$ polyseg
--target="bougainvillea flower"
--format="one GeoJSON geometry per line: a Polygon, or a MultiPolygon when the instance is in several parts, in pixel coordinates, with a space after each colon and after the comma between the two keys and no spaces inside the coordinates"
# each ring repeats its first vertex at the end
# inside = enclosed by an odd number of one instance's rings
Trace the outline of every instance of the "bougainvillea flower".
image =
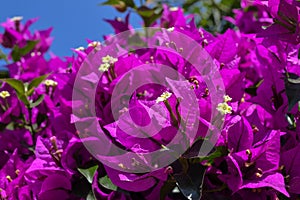
{"type": "Polygon", "coordinates": [[[227,161],[229,169],[230,174],[226,175],[221,175],[221,179],[225,181],[233,192],[236,192],[241,189],[246,188],[260,188],[269,187],[280,192],[288,197],[289,195],[285,188],[284,179],[282,175],[277,172],[279,167],[279,156],[280,136],[279,132],[276,132],[267,140],[262,144],[254,148],[250,148],[246,150],[229,155],[227,161]],[[274,182],[271,180],[276,180],[274,182]]]}

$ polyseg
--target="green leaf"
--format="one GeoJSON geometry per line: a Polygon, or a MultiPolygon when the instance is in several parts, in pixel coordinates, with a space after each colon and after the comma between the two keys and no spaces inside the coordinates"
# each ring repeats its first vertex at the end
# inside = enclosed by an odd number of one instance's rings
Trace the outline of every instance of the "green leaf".
{"type": "Polygon", "coordinates": [[[39,113],[38,113],[36,121],[38,126],[39,126],[48,118],[47,115],[39,113]]]}
{"type": "Polygon", "coordinates": [[[296,122],[295,118],[293,114],[286,114],[286,118],[289,124],[289,129],[294,130],[296,129],[296,122]]]}
{"type": "Polygon", "coordinates": [[[19,100],[20,100],[27,106],[29,106],[30,103],[25,93],[25,83],[24,83],[21,81],[16,79],[10,78],[6,78],[8,79],[1,79],[1,81],[5,82],[11,86],[16,92],[19,100]]]}
{"type": "Polygon", "coordinates": [[[199,163],[190,163],[187,173],[174,174],[174,177],[177,185],[182,194],[187,198],[191,200],[200,200],[202,195],[202,189],[203,181],[206,170],[206,168],[199,163]]]}
{"type": "Polygon", "coordinates": [[[295,79],[289,78],[288,77],[288,82],[291,83],[296,84],[300,84],[300,77],[299,77],[295,79]]]}
{"type": "Polygon", "coordinates": [[[23,82],[19,80],[11,78],[6,78],[8,79],[1,79],[1,81],[5,82],[11,86],[17,93],[24,94],[25,92],[25,87],[23,82]]]}
{"type": "Polygon", "coordinates": [[[120,1],[121,0],[110,0],[106,1],[98,5],[113,5],[111,6],[115,5],[118,5],[120,1]]]}
{"type": "Polygon", "coordinates": [[[50,74],[47,74],[43,75],[34,79],[29,83],[27,91],[27,95],[30,96],[33,94],[35,88],[37,88],[49,75],[50,74]]]}
{"type": "Polygon", "coordinates": [[[145,6],[140,6],[142,7],[137,8],[137,12],[142,18],[144,22],[145,27],[149,27],[152,23],[160,17],[163,11],[163,9],[158,7],[155,7],[151,9],[145,6]]]}
{"type": "Polygon", "coordinates": [[[145,6],[142,6],[138,8],[137,11],[140,16],[148,18],[151,17],[154,13],[154,9],[151,9],[145,6]]]}
{"type": "Polygon", "coordinates": [[[172,191],[176,186],[176,182],[172,180],[168,179],[170,180],[167,180],[161,188],[160,191],[160,200],[165,200],[165,199],[168,195],[168,194],[172,192],[172,191]]]}
{"type": "Polygon", "coordinates": [[[128,7],[135,8],[136,6],[133,0],[122,0],[128,7]]]}
{"type": "Polygon", "coordinates": [[[17,93],[18,99],[22,101],[27,107],[30,106],[30,103],[26,95],[25,94],[21,94],[17,93]]]}
{"type": "Polygon", "coordinates": [[[97,200],[92,190],[91,190],[88,194],[86,198],[86,200],[97,200]]]}
{"type": "Polygon", "coordinates": [[[34,49],[34,48],[39,41],[27,41],[27,43],[25,47],[21,48],[17,47],[19,46],[14,46],[14,47],[11,54],[12,57],[15,62],[20,60],[21,57],[27,54],[34,49]]]}
{"type": "Polygon", "coordinates": [[[39,95],[39,96],[35,102],[31,103],[30,104],[30,108],[33,108],[37,106],[41,103],[42,103],[42,102],[44,99],[45,95],[43,94],[41,95],[39,95]]]}
{"type": "Polygon", "coordinates": [[[212,164],[216,158],[218,158],[228,154],[228,149],[226,147],[222,146],[218,146],[214,152],[205,157],[200,158],[200,162],[205,161],[207,161],[207,163],[212,164]]]}
{"type": "Polygon", "coordinates": [[[0,48],[0,60],[5,60],[3,61],[8,62],[7,56],[0,48]]]}
{"type": "Polygon", "coordinates": [[[15,123],[13,122],[12,122],[10,123],[6,126],[7,131],[8,130],[14,130],[15,129],[14,127],[15,123]]]}
{"type": "Polygon", "coordinates": [[[286,78],[285,76],[285,85],[286,93],[288,100],[288,112],[290,112],[295,105],[300,101],[300,77],[299,77],[295,74],[289,73],[288,73],[286,78]]]}
{"type": "Polygon", "coordinates": [[[107,5],[116,6],[120,5],[120,2],[122,2],[127,6],[133,8],[135,8],[136,7],[134,1],[132,0],[109,0],[107,1],[106,1],[100,4],[101,5],[107,5]]]}
{"type": "Polygon", "coordinates": [[[0,66],[0,80],[5,78],[9,78],[9,73],[8,69],[4,66],[5,67],[0,66]]]}
{"type": "Polygon", "coordinates": [[[98,169],[98,165],[92,167],[91,168],[85,169],[78,168],[78,171],[84,176],[85,176],[89,183],[92,183],[93,179],[94,176],[97,169],[98,169]]]}
{"type": "Polygon", "coordinates": [[[114,191],[117,191],[117,186],[113,184],[110,178],[106,175],[106,176],[100,178],[99,181],[100,185],[101,185],[107,189],[114,191]]]}
{"type": "Polygon", "coordinates": [[[261,80],[252,86],[249,87],[245,89],[245,92],[251,95],[256,96],[257,96],[257,90],[260,85],[261,85],[264,80],[263,79],[261,80]]]}

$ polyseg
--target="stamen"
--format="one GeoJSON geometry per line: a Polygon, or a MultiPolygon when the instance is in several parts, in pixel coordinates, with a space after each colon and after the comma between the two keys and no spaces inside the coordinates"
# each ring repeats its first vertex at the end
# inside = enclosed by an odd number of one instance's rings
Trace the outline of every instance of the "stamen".
{"type": "Polygon", "coordinates": [[[15,174],[18,175],[19,175],[20,171],[18,168],[16,171],[15,169],[15,174]]]}
{"type": "Polygon", "coordinates": [[[10,182],[12,182],[13,181],[11,177],[8,175],[7,174],[6,179],[10,182]]]}
{"type": "Polygon", "coordinates": [[[50,139],[52,145],[54,150],[57,151],[58,149],[56,136],[52,136],[50,139]]]}

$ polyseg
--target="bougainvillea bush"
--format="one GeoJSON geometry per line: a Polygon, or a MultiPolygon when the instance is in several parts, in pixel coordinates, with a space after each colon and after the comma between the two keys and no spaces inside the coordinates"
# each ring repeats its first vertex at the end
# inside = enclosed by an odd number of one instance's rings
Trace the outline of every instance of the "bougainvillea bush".
{"type": "Polygon", "coordinates": [[[0,98],[0,199],[42,199],[137,199],[193,199],[300,199],[300,193],[300,4],[297,0],[246,0],[241,2],[241,8],[233,10],[235,17],[223,17],[235,26],[221,34],[213,34],[195,25],[193,15],[185,15],[181,7],[138,7],[131,1],[106,1],[121,11],[130,10],[126,18],[106,20],[121,37],[110,35],[104,36],[103,41],[87,41],[87,46],[72,49],[74,56],[61,58],[53,54],[45,56],[52,42],[51,29],[31,32],[29,28],[37,19],[31,19],[24,23],[20,17],[11,18],[1,24],[5,31],[0,34],[0,42],[7,55],[1,52],[1,58],[5,60],[8,72],[1,73],[0,98]],[[129,14],[134,10],[143,18],[145,29],[134,30],[129,22],[129,14]],[[201,146],[211,144],[209,152],[203,153],[201,146]],[[134,156],[118,156],[122,150],[134,156]],[[137,81],[146,81],[144,85],[136,86],[137,81]],[[155,157],[148,156],[150,152],[158,152],[155,157]],[[135,88],[129,94],[127,88],[135,88]],[[170,71],[162,66],[169,66],[170,71]],[[137,132],[145,134],[137,136],[137,132]],[[151,120],[153,126],[148,126],[151,120]]]}

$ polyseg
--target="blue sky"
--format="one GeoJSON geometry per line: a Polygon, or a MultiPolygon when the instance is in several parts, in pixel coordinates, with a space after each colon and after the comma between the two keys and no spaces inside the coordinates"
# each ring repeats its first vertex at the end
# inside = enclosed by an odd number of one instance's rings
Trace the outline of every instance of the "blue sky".
{"type": "MultiPolygon", "coordinates": [[[[99,3],[104,2],[103,0],[45,0],[6,0],[1,2],[0,13],[0,21],[3,22],[9,17],[20,16],[24,17],[24,21],[31,18],[39,17],[39,20],[32,26],[32,30],[42,29],[46,29],[49,27],[53,27],[52,37],[54,38],[53,44],[50,51],[60,56],[68,56],[72,54],[70,48],[75,48],[81,46],[86,46],[86,39],[97,40],[103,41],[103,35],[113,33],[113,29],[102,19],[112,19],[117,16],[124,17],[124,14],[119,13],[113,8],[109,6],[98,6],[99,3]]],[[[131,17],[132,26],[139,27],[141,20],[136,18],[138,17],[133,15],[131,17]]],[[[2,28],[0,28],[0,32],[4,32],[2,28]]]]}

